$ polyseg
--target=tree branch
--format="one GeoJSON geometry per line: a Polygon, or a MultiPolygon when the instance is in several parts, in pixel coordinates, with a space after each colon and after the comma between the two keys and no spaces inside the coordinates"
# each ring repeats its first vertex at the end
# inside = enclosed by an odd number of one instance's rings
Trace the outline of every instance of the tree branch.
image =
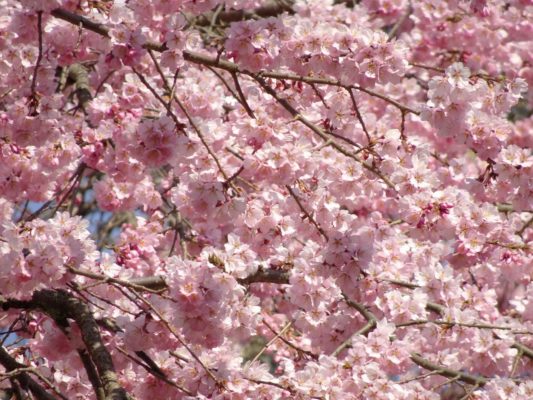
{"type": "MultiPolygon", "coordinates": [[[[351,88],[365,93],[371,96],[379,98],[407,113],[419,114],[421,113],[384,95],[362,87],[357,85],[343,85],[340,81],[332,79],[307,77],[283,72],[262,71],[258,75],[265,78],[282,79],[297,81],[308,83],[322,84],[347,88],[351,88]]],[[[51,14],[55,17],[92,31],[105,37],[109,38],[109,28],[102,24],[96,23],[87,18],[62,9],[54,9],[51,14]]],[[[240,73],[252,76],[253,74],[248,71],[241,71],[237,64],[222,60],[218,57],[213,57],[187,51],[183,51],[183,56],[186,61],[213,67],[224,69],[231,73],[240,73]]],[[[165,44],[148,41],[143,46],[144,49],[162,52],[168,49],[165,44]]]]}
{"type": "Polygon", "coordinates": [[[76,26],[81,26],[85,29],[89,30],[98,34],[109,38],[109,28],[102,24],[93,21],[87,18],[63,9],[58,8],[51,11],[51,15],[59,19],[63,20],[72,24],[76,26]]]}
{"type": "MultiPolygon", "coordinates": [[[[181,110],[185,115],[191,126],[196,133],[207,152],[211,156],[224,179],[228,182],[228,177],[216,155],[207,142],[202,132],[190,114],[185,106],[180,100],[175,92],[172,98],[177,104],[181,110]]],[[[151,49],[147,50],[160,76],[165,87],[170,94],[172,91],[159,65],[151,49]]]]}
{"type": "Polygon", "coordinates": [[[90,382],[93,388],[97,400],[105,400],[105,394],[103,386],[100,378],[93,362],[86,350],[87,349],[78,349],[78,354],[83,364],[90,382]]]}
{"type": "Polygon", "coordinates": [[[238,282],[242,285],[248,285],[252,283],[268,283],[285,284],[289,284],[289,274],[287,271],[268,269],[264,269],[260,267],[254,274],[242,279],[238,279],[238,282]]]}
{"type": "Polygon", "coordinates": [[[337,347],[331,355],[334,357],[338,356],[343,350],[351,346],[354,337],[361,335],[365,335],[370,332],[376,327],[377,323],[377,319],[373,313],[368,310],[365,306],[359,303],[349,299],[346,295],[343,294],[344,299],[347,304],[351,307],[355,309],[364,317],[367,322],[364,326],[355,332],[347,339],[337,347]]]}
{"type": "Polygon", "coordinates": [[[34,71],[32,79],[31,88],[31,95],[36,103],[37,105],[36,87],[38,70],[43,56],[43,42],[42,19],[42,11],[38,11],[37,14],[38,41],[38,54],[34,71]]]}
{"type": "Polygon", "coordinates": [[[73,319],[79,326],[83,341],[86,347],[91,360],[96,368],[99,378],[102,383],[105,394],[105,400],[129,400],[127,393],[119,384],[111,356],[103,343],[99,330],[98,325],[87,305],[64,290],[41,290],[33,293],[32,299],[27,301],[21,300],[12,300],[0,299],[0,304],[4,310],[11,308],[36,309],[45,313],[55,320],[57,324],[63,327],[68,326],[67,318],[73,319]]]}
{"type": "Polygon", "coordinates": [[[106,400],[127,400],[129,399],[125,390],[119,384],[111,356],[102,341],[98,326],[88,306],[65,291],[61,290],[42,290],[34,293],[33,297],[33,301],[48,314],[63,313],[74,320],[80,328],[82,339],[95,366],[104,388],[105,396],[106,400]]]}
{"type": "Polygon", "coordinates": [[[285,186],[288,190],[291,196],[293,197],[301,211],[303,212],[305,217],[302,217],[302,220],[306,218],[314,225],[317,230],[326,240],[327,241],[329,240],[328,236],[325,232],[305,208],[296,194],[292,188],[288,185],[285,186]]]}
{"type": "MultiPolygon", "coordinates": [[[[234,22],[250,19],[254,19],[258,17],[265,18],[277,16],[285,12],[293,13],[293,10],[287,5],[282,4],[278,1],[270,1],[263,5],[251,10],[232,10],[224,12],[220,12],[217,18],[217,20],[227,24],[234,22]]],[[[199,16],[194,21],[194,26],[210,26],[213,19],[214,12],[210,12],[199,16]]],[[[291,4],[295,2],[291,0],[287,3],[291,4]]]]}
{"type": "Polygon", "coordinates": [[[188,51],[184,51],[183,56],[186,61],[207,66],[223,69],[231,73],[239,73],[248,75],[253,77],[258,75],[262,78],[270,78],[278,80],[288,80],[302,82],[310,84],[320,84],[341,87],[347,89],[353,89],[364,92],[371,96],[379,98],[398,108],[402,111],[418,115],[421,113],[386,96],[369,89],[356,85],[343,85],[339,80],[324,78],[318,78],[314,77],[297,75],[292,73],[271,71],[261,71],[255,74],[241,69],[237,64],[221,59],[218,57],[213,57],[188,51]]]}
{"type": "Polygon", "coordinates": [[[264,90],[264,91],[270,95],[298,121],[310,129],[323,140],[342,154],[352,159],[362,165],[364,168],[378,176],[389,188],[396,190],[394,184],[376,168],[372,165],[360,159],[358,156],[347,150],[336,142],[332,141],[324,131],[305,117],[298,111],[285,99],[280,97],[274,89],[267,85],[261,74],[252,75],[252,76],[264,90]]]}
{"type": "Polygon", "coordinates": [[[455,370],[444,367],[434,363],[424,358],[418,353],[411,353],[411,360],[416,364],[428,370],[433,371],[438,371],[437,373],[442,376],[450,378],[456,378],[466,383],[479,386],[483,386],[488,382],[488,378],[481,376],[477,376],[455,370]]]}
{"type": "Polygon", "coordinates": [[[238,77],[236,73],[231,73],[232,77],[239,96],[241,105],[244,107],[247,113],[252,119],[256,119],[256,118],[253,111],[247,102],[246,98],[243,92],[239,82],[238,77]]]}
{"type": "Polygon", "coordinates": [[[162,276],[135,278],[129,281],[100,274],[97,274],[90,271],[82,270],[67,266],[68,270],[73,274],[83,276],[100,281],[103,283],[112,283],[140,291],[145,291],[157,294],[167,288],[166,282],[162,276]]]}
{"type": "Polygon", "coordinates": [[[413,7],[410,1],[407,8],[407,9],[404,13],[392,28],[389,33],[388,36],[388,41],[390,41],[396,37],[399,31],[402,26],[407,20],[409,18],[413,11],[413,7]]]}
{"type": "Polygon", "coordinates": [[[370,144],[371,146],[372,142],[372,141],[363,119],[354,96],[352,89],[349,88],[345,90],[347,90],[351,99],[354,110],[364,132],[367,138],[369,146],[370,144]]]}
{"type": "Polygon", "coordinates": [[[88,72],[87,67],[80,63],[76,63],[64,68],[61,74],[58,90],[62,91],[71,81],[74,86],[74,92],[78,100],[78,107],[82,109],[85,113],[88,104],[92,99],[90,88],[88,72]]]}
{"type": "MultiPolygon", "coordinates": [[[[20,384],[23,388],[27,388],[37,400],[56,400],[56,398],[50,394],[38,383],[34,380],[25,372],[21,372],[14,377],[20,384]]],[[[7,371],[12,371],[18,369],[24,369],[28,367],[23,364],[19,363],[8,353],[4,347],[0,347],[0,362],[7,371]]]]}

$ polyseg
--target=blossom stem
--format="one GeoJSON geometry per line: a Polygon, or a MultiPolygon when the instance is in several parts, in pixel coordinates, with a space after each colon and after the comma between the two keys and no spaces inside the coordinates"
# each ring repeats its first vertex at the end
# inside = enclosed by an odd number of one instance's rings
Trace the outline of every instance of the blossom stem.
{"type": "Polygon", "coordinates": [[[43,12],[38,10],[37,15],[38,39],[38,54],[36,63],[32,79],[31,88],[32,97],[36,100],[36,87],[38,71],[42,60],[43,54],[43,43],[42,20],[42,16],[43,12]]]}
{"type": "Polygon", "coordinates": [[[329,240],[328,236],[325,232],[305,208],[296,194],[292,188],[288,185],[286,185],[286,187],[292,197],[293,197],[301,211],[304,213],[305,217],[306,218],[314,225],[317,230],[326,240],[327,241],[329,240]]]}
{"type": "Polygon", "coordinates": [[[455,370],[448,368],[442,366],[432,362],[424,358],[418,353],[411,353],[411,360],[416,364],[428,370],[433,371],[438,371],[438,374],[442,376],[452,378],[456,378],[466,383],[482,386],[488,382],[488,378],[481,376],[477,376],[455,370]]]}

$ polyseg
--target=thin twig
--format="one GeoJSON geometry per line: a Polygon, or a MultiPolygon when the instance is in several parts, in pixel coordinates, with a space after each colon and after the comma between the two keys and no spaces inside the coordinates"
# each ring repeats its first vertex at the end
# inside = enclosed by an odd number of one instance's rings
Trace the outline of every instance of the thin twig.
{"type": "Polygon", "coordinates": [[[289,321],[281,330],[281,331],[272,338],[269,342],[265,344],[262,348],[255,356],[248,365],[248,367],[256,362],[267,349],[271,344],[272,344],[286,332],[291,326],[293,321],[289,321]]]}
{"type": "Polygon", "coordinates": [[[167,319],[155,307],[152,303],[143,297],[136,291],[130,288],[133,295],[139,300],[149,307],[152,312],[154,312],[168,330],[178,341],[189,353],[200,365],[205,371],[210,378],[221,388],[225,388],[225,384],[214,375],[213,373],[194,352],[190,347],[181,337],[177,331],[167,319]]]}
{"type": "Polygon", "coordinates": [[[404,141],[406,140],[405,130],[406,114],[404,111],[401,111],[401,119],[400,130],[401,140],[404,141]]]}
{"type": "Polygon", "coordinates": [[[527,357],[532,360],[533,360],[533,349],[530,348],[518,342],[515,342],[511,347],[516,349],[522,352],[523,356],[527,357]]]}
{"type": "Polygon", "coordinates": [[[98,85],[95,90],[95,92],[93,98],[96,98],[102,88],[107,81],[112,75],[115,71],[116,70],[111,70],[102,80],[98,85]]]}
{"type": "Polygon", "coordinates": [[[352,103],[354,109],[358,120],[367,138],[369,145],[373,142],[372,141],[361,114],[358,107],[356,100],[352,91],[353,90],[349,88],[345,90],[347,90],[350,96],[352,103]]]}
{"type": "Polygon", "coordinates": [[[326,109],[331,109],[325,100],[324,96],[321,94],[319,90],[314,83],[309,83],[309,84],[317,96],[319,98],[326,109]]]}
{"type": "Polygon", "coordinates": [[[524,243],[504,243],[497,241],[487,241],[485,244],[493,245],[505,248],[512,250],[529,250],[530,246],[524,243]]]}
{"type": "Polygon", "coordinates": [[[183,124],[179,122],[178,118],[174,113],[171,108],[168,104],[156,91],[149,83],[143,75],[134,68],[136,67],[131,66],[133,71],[139,78],[144,85],[156,98],[165,108],[167,110],[167,114],[172,118],[175,124],[177,131],[182,131],[183,127],[183,124]]]}
{"type": "Polygon", "coordinates": [[[296,392],[293,388],[287,387],[284,386],[278,383],[270,381],[266,381],[249,378],[244,377],[245,380],[258,384],[267,385],[276,387],[280,389],[288,391],[292,394],[296,392]]]}
{"type": "MultiPolygon", "coordinates": [[[[460,378],[459,376],[455,376],[436,385],[431,387],[429,391],[434,392],[438,389],[444,386],[449,385],[460,380],[460,378]]],[[[442,372],[440,375],[442,376],[442,372]]]]}
{"type": "Polygon", "coordinates": [[[479,385],[473,385],[471,389],[467,391],[466,391],[465,395],[460,398],[459,400],[468,400],[473,393],[473,392],[479,388],[479,385]]]}
{"type": "Polygon", "coordinates": [[[215,68],[208,66],[205,67],[210,70],[220,80],[235,99],[240,104],[244,107],[245,107],[240,97],[239,96],[229,84],[226,80],[215,68]]]}
{"type": "MultiPolygon", "coordinates": [[[[192,118],[183,104],[175,94],[174,99],[182,111],[186,116],[197,135],[205,148],[214,161],[217,166],[219,171],[225,180],[228,181],[228,177],[216,155],[207,142],[203,134],[192,118]]],[[[237,192],[239,191],[235,188],[234,188],[237,192]]]]}
{"type": "Polygon", "coordinates": [[[530,216],[530,217],[524,224],[516,233],[518,236],[522,237],[522,236],[526,229],[528,229],[533,223],[533,215],[530,216]]]}
{"type": "Polygon", "coordinates": [[[373,313],[368,310],[365,306],[354,301],[349,299],[346,295],[343,294],[344,299],[349,306],[355,309],[364,317],[367,322],[365,325],[354,333],[347,339],[337,347],[331,355],[331,356],[335,357],[339,355],[343,350],[351,346],[354,337],[361,335],[365,335],[371,331],[376,327],[377,323],[377,319],[373,313]]]}
{"type": "Polygon", "coordinates": [[[32,79],[31,88],[32,97],[36,98],[36,86],[38,70],[43,56],[43,42],[42,21],[42,17],[43,11],[38,11],[37,14],[38,39],[38,55],[32,79]]]}
{"type": "Polygon", "coordinates": [[[397,329],[398,328],[419,325],[432,324],[450,327],[458,326],[459,327],[466,327],[482,329],[505,330],[512,331],[517,334],[533,334],[533,332],[521,331],[514,332],[512,327],[509,327],[496,325],[481,323],[465,323],[453,321],[433,320],[413,320],[402,323],[396,324],[397,329]]]}
{"type": "MultiPolygon", "coordinates": [[[[171,247],[169,251],[169,253],[168,257],[171,257],[173,254],[175,248],[176,242],[177,244],[177,239],[179,235],[179,232],[177,227],[174,227],[174,234],[171,247]]],[[[181,238],[180,239],[181,241],[181,238]]]]}
{"type": "Polygon", "coordinates": [[[417,63],[410,63],[411,66],[418,68],[429,70],[436,72],[443,73],[445,72],[445,69],[436,67],[429,66],[417,63]]]}
{"type": "Polygon", "coordinates": [[[235,150],[229,147],[227,147],[224,149],[233,155],[237,158],[242,161],[244,161],[245,158],[242,156],[235,150]]]}
{"type": "MultiPolygon", "coordinates": [[[[40,208],[33,213],[31,214],[27,217],[23,219],[23,221],[28,222],[33,220],[38,217],[42,213],[49,208],[54,201],[52,200],[48,200],[50,201],[45,202],[40,208]]],[[[82,166],[83,165],[85,169],[85,164],[80,164],[76,170],[69,179],[67,183],[68,184],[74,180],[76,180],[79,174],[79,171],[82,166]]],[[[61,190],[60,194],[63,192],[61,190]]]]}
{"type": "MultiPolygon", "coordinates": [[[[228,180],[228,176],[224,170],[220,162],[215,154],[207,142],[203,134],[183,104],[179,99],[175,93],[173,99],[178,105],[181,110],[185,115],[187,119],[201,141],[208,153],[213,159],[218,168],[218,169],[226,181],[228,180]]],[[[147,50],[164,84],[166,89],[170,92],[172,91],[154,55],[152,50],[147,50]]]]}
{"type": "MultiPolygon", "coordinates": [[[[295,345],[286,339],[281,336],[279,336],[280,340],[281,340],[290,347],[297,351],[299,353],[305,354],[315,360],[317,360],[319,356],[309,351],[303,349],[295,345]]],[[[280,335],[273,329],[275,328],[271,327],[263,318],[263,322],[271,332],[275,335],[280,335]]]]}
{"type": "Polygon", "coordinates": [[[81,163],[78,168],[75,174],[75,178],[74,181],[70,187],[57,204],[52,213],[52,217],[53,217],[65,201],[70,194],[74,189],[81,179],[83,175],[83,173],[85,169],[85,164],[81,163]]]}
{"type": "Polygon", "coordinates": [[[440,373],[439,369],[435,371],[431,371],[427,373],[411,378],[403,380],[398,382],[398,384],[403,384],[411,382],[417,380],[421,380],[426,378],[440,373]]]}
{"type": "Polygon", "coordinates": [[[234,81],[234,83],[238,93],[241,100],[241,103],[250,117],[254,119],[256,119],[255,115],[254,115],[253,111],[247,102],[246,97],[245,97],[239,82],[238,77],[236,73],[231,73],[232,77],[234,81]]]}
{"type": "Polygon", "coordinates": [[[286,185],[286,187],[292,197],[293,197],[297,204],[300,209],[304,214],[306,219],[308,219],[315,227],[320,234],[328,241],[329,239],[328,235],[325,232],[305,208],[296,194],[292,188],[288,185],[286,185]]]}
{"type": "Polygon", "coordinates": [[[133,356],[119,346],[114,346],[117,350],[131,360],[145,369],[149,373],[158,379],[159,379],[167,384],[176,388],[189,396],[193,396],[194,394],[185,388],[181,386],[169,379],[159,367],[154,368],[146,364],[142,361],[133,356]]]}
{"type": "Polygon", "coordinates": [[[327,134],[339,139],[357,148],[360,149],[353,154],[357,154],[361,151],[366,149],[354,141],[350,139],[338,134],[331,131],[326,131],[327,134]]]}
{"type": "Polygon", "coordinates": [[[524,353],[523,349],[517,349],[517,353],[514,358],[511,370],[509,376],[509,378],[512,378],[516,372],[520,361],[522,356],[524,355],[524,353]]]}
{"type": "Polygon", "coordinates": [[[396,37],[399,31],[402,26],[407,20],[412,13],[413,12],[413,8],[411,2],[409,2],[407,10],[405,12],[396,23],[391,30],[388,35],[388,41],[390,41],[396,37]]]}
{"type": "MultiPolygon", "coordinates": [[[[309,83],[314,83],[355,89],[381,99],[406,112],[413,113],[418,115],[421,113],[384,95],[356,85],[343,85],[340,81],[331,79],[299,76],[294,74],[281,72],[261,71],[259,75],[266,78],[294,80],[309,83]]],[[[51,14],[55,17],[62,19],[77,26],[81,25],[86,29],[90,30],[103,36],[109,38],[109,29],[107,26],[97,23],[86,18],[62,9],[54,9],[51,14]]],[[[186,61],[195,63],[224,69],[230,72],[245,73],[251,76],[255,74],[247,71],[241,71],[237,65],[228,61],[222,60],[218,57],[212,57],[188,51],[184,51],[183,56],[186,61]]],[[[142,47],[146,49],[161,52],[168,49],[164,44],[148,41],[142,47]]]]}
{"type": "MultiPolygon", "coordinates": [[[[326,142],[330,139],[325,132],[302,115],[285,99],[280,97],[275,90],[270,87],[260,75],[253,75],[253,77],[266,92],[270,95],[298,121],[309,128],[323,140],[326,142]]],[[[387,186],[396,191],[394,184],[376,168],[372,165],[362,160],[356,155],[347,150],[335,142],[329,144],[342,154],[352,159],[361,164],[364,168],[378,176],[387,186]]]]}
{"type": "Polygon", "coordinates": [[[224,185],[227,186],[241,174],[244,170],[244,166],[241,166],[237,171],[230,176],[226,182],[224,182],[224,185]]]}
{"type": "Polygon", "coordinates": [[[258,77],[265,78],[270,78],[278,80],[287,80],[341,87],[342,88],[349,88],[361,91],[371,96],[376,97],[404,111],[418,115],[421,113],[397,101],[375,91],[356,85],[346,85],[335,79],[321,78],[297,75],[292,73],[271,71],[262,71],[255,73],[240,69],[238,65],[234,63],[214,57],[204,55],[188,51],[184,51],[183,56],[185,60],[194,63],[223,69],[231,73],[239,73],[248,75],[254,78],[258,77]]]}
{"type": "MultiPolygon", "coordinates": [[[[112,283],[116,284],[135,290],[141,291],[145,291],[150,293],[159,294],[166,289],[151,289],[150,287],[135,283],[135,281],[127,281],[122,279],[110,277],[105,275],[97,274],[90,271],[83,270],[74,268],[68,265],[67,268],[72,274],[83,276],[100,281],[103,283],[112,283]]],[[[164,279],[161,277],[154,277],[161,279],[164,283],[164,279]]]]}

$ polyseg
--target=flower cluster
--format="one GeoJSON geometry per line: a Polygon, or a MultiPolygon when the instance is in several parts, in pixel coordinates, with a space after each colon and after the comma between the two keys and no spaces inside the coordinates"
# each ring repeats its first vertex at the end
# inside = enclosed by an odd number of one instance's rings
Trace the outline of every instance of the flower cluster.
{"type": "Polygon", "coordinates": [[[175,258],[168,260],[167,269],[172,273],[171,294],[175,302],[169,312],[171,321],[177,326],[181,326],[184,335],[188,342],[200,344],[208,348],[220,346],[228,338],[236,339],[236,335],[246,335],[253,330],[258,321],[257,315],[258,309],[257,302],[252,298],[245,298],[243,289],[233,277],[208,262],[204,263],[183,262],[175,258]]]}
{"type": "Polygon", "coordinates": [[[80,269],[91,269],[98,259],[99,255],[87,229],[89,222],[78,217],[71,217],[66,213],[58,213],[55,217],[47,221],[36,219],[20,227],[7,220],[3,226],[2,235],[5,239],[1,242],[2,266],[1,290],[4,295],[15,295],[30,296],[34,290],[49,287],[64,287],[72,277],[68,272],[69,267],[80,269]]]}
{"type": "Polygon", "coordinates": [[[397,82],[405,72],[407,65],[405,55],[407,48],[400,42],[389,42],[386,33],[365,28],[349,28],[341,24],[335,25],[335,35],[327,35],[332,28],[331,23],[322,23],[294,17],[281,21],[277,19],[262,19],[258,21],[248,21],[232,24],[226,43],[226,52],[245,68],[254,71],[264,68],[277,68],[284,67],[300,75],[316,75],[336,78],[347,84],[361,84],[370,87],[377,83],[397,82]]]}
{"type": "Polygon", "coordinates": [[[493,158],[497,156],[506,137],[505,125],[501,123],[494,127],[494,118],[508,112],[511,106],[515,104],[527,87],[524,80],[519,78],[508,84],[490,84],[481,77],[472,76],[469,69],[460,63],[455,63],[446,69],[446,76],[432,78],[429,84],[427,107],[424,111],[424,118],[430,121],[437,128],[440,135],[451,137],[470,146],[479,153],[482,158],[493,158]]]}
{"type": "Polygon", "coordinates": [[[397,0],[316,0],[276,1],[246,0],[25,1],[0,0],[0,289],[0,389],[19,397],[54,398],[272,399],[499,399],[522,400],[532,398],[533,266],[533,102],[532,5],[526,0],[417,1],[397,0]]]}
{"type": "Polygon", "coordinates": [[[173,121],[168,117],[162,117],[155,120],[149,119],[140,123],[138,127],[137,136],[137,146],[132,151],[133,155],[147,166],[152,167],[159,167],[169,162],[175,154],[179,142],[178,138],[178,134],[175,129],[173,121]]]}

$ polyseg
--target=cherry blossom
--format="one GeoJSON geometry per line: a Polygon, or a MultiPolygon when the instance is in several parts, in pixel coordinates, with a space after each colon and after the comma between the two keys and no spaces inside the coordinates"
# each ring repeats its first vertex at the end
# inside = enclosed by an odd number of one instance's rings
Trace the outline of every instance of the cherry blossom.
{"type": "Polygon", "coordinates": [[[476,0],[433,1],[379,0],[305,0],[276,1],[248,0],[24,1],[0,0],[0,221],[0,302],[1,308],[0,389],[7,397],[104,399],[428,399],[532,399],[533,317],[533,118],[532,4],[528,1],[476,0]]]}

